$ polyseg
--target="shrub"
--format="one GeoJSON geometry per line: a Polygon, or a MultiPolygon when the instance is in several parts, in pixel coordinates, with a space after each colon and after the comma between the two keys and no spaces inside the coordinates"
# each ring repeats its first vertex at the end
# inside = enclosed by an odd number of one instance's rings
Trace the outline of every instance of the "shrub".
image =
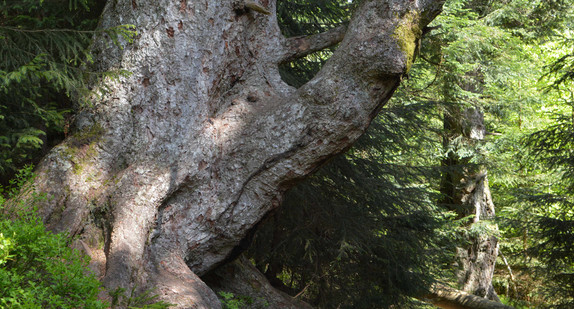
{"type": "Polygon", "coordinates": [[[87,269],[88,259],[75,250],[68,247],[68,241],[65,235],[48,232],[42,222],[34,212],[29,210],[42,197],[28,194],[29,198],[19,198],[15,196],[18,191],[32,175],[30,167],[26,167],[12,182],[10,188],[0,188],[0,192],[5,196],[0,199],[0,208],[2,212],[0,216],[0,308],[7,308],[107,308],[107,303],[98,300],[101,284],[87,269]],[[4,197],[12,198],[10,203],[15,204],[17,211],[8,211],[4,208],[7,202],[4,197]]]}

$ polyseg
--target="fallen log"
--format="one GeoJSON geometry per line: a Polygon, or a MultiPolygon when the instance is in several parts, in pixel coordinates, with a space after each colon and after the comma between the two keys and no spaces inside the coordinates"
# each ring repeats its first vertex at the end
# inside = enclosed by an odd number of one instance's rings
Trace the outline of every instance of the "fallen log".
{"type": "Polygon", "coordinates": [[[429,294],[425,296],[422,300],[433,304],[438,307],[448,309],[514,309],[513,307],[494,301],[474,295],[461,291],[439,283],[435,283],[431,288],[429,294]]]}

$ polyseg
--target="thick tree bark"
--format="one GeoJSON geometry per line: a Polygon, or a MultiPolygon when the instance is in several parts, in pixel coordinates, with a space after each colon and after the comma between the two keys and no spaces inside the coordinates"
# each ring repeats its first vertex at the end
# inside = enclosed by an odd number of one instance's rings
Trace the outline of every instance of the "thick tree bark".
{"type": "MultiPolygon", "coordinates": [[[[455,152],[451,151],[444,164],[447,171],[440,189],[445,197],[444,203],[457,213],[460,218],[473,215],[472,221],[467,224],[469,230],[475,225],[481,225],[476,232],[469,232],[468,240],[469,246],[457,248],[457,266],[458,286],[463,291],[492,300],[499,301],[492,285],[492,280],[496,259],[498,255],[498,241],[494,235],[497,230],[497,225],[493,221],[495,214],[495,210],[488,184],[487,174],[483,167],[469,164],[468,159],[458,157],[455,152]]],[[[445,148],[457,148],[455,140],[461,137],[469,144],[483,139],[485,134],[483,114],[476,108],[461,109],[457,106],[453,106],[445,118],[445,127],[447,134],[445,141],[445,148]]]]}
{"type": "Polygon", "coordinates": [[[91,255],[101,257],[101,276],[107,288],[155,288],[163,300],[177,304],[181,308],[218,308],[219,304],[214,293],[198,278],[234,255],[234,248],[266,213],[280,204],[283,192],[331,156],[349,147],[364,131],[381,107],[390,97],[412,62],[421,29],[439,13],[443,0],[397,1],[362,1],[343,37],[339,30],[313,37],[288,39],[281,36],[275,16],[275,1],[261,0],[257,2],[273,14],[267,15],[251,10],[238,1],[222,0],[175,1],[161,0],[153,1],[134,0],[130,1],[109,1],[102,16],[101,27],[133,23],[139,32],[134,42],[120,49],[99,38],[94,46],[97,54],[96,63],[101,70],[119,69],[131,72],[129,76],[107,82],[106,87],[99,86],[100,96],[93,98],[93,105],[78,113],[75,133],[53,149],[38,167],[35,184],[38,190],[49,194],[50,198],[39,210],[52,230],[70,232],[91,255]],[[297,90],[287,85],[279,77],[278,64],[315,50],[335,44],[341,40],[340,47],[315,78],[297,90]]]}

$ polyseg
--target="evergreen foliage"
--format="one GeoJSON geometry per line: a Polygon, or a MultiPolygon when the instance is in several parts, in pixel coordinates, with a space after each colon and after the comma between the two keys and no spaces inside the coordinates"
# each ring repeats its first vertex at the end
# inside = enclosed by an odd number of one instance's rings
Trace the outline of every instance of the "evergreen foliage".
{"type": "Polygon", "coordinates": [[[564,61],[565,55],[551,65],[549,75],[558,75],[558,78],[552,81],[551,86],[562,98],[562,104],[565,108],[560,112],[553,114],[552,123],[545,128],[531,134],[525,138],[525,144],[530,149],[531,158],[540,162],[555,175],[555,183],[549,187],[544,188],[536,187],[520,197],[524,204],[538,209],[530,219],[531,233],[533,241],[528,253],[542,262],[537,268],[539,276],[545,281],[544,293],[550,295],[548,304],[556,308],[571,308],[574,304],[574,195],[572,191],[574,187],[574,104],[571,87],[573,82],[570,65],[564,61]]]}
{"type": "Polygon", "coordinates": [[[360,308],[387,307],[395,304],[416,305],[409,295],[420,295],[431,282],[434,265],[441,265],[439,258],[445,258],[437,247],[441,239],[436,230],[441,223],[432,202],[434,194],[423,184],[428,182],[426,178],[432,170],[401,161],[406,153],[420,152],[424,144],[424,135],[419,131],[425,129],[411,124],[425,122],[414,120],[429,112],[428,106],[397,106],[387,110],[360,141],[349,152],[334,159],[317,173],[289,192],[280,210],[258,231],[251,254],[258,266],[274,282],[284,287],[286,291],[301,295],[312,304],[321,308],[360,308]],[[283,279],[283,283],[278,283],[277,277],[283,279]]]}
{"type": "MultiPolygon", "coordinates": [[[[317,173],[288,192],[282,207],[259,228],[249,254],[274,285],[293,295],[297,295],[319,308],[383,308],[395,305],[419,307],[423,305],[410,296],[422,295],[445,260],[449,259],[442,247],[450,245],[445,234],[439,234],[438,228],[442,226],[443,218],[436,210],[433,202],[437,197],[428,184],[438,176],[434,159],[435,142],[427,137],[435,132],[428,120],[434,118],[434,103],[395,105],[386,109],[350,151],[333,159],[317,173]]],[[[279,1],[278,8],[279,19],[283,21],[283,32],[289,35],[312,34],[336,26],[348,19],[347,1],[333,1],[329,7],[323,1],[279,1]],[[302,2],[306,4],[306,11],[298,11],[302,2]]],[[[331,53],[325,52],[283,66],[282,75],[287,82],[298,87],[311,78],[331,53]]]]}
{"type": "MultiPolygon", "coordinates": [[[[459,110],[476,105],[484,111],[487,137],[483,143],[468,143],[462,138],[447,136],[452,143],[445,150],[445,156],[454,155],[466,162],[482,164],[488,168],[494,198],[501,224],[501,252],[509,257],[510,265],[499,258],[499,275],[515,267],[522,270],[516,273],[523,280],[495,278],[498,293],[505,293],[517,300],[530,302],[528,306],[560,305],[571,306],[572,266],[564,257],[572,255],[571,200],[569,192],[571,161],[572,120],[570,109],[561,107],[559,102],[572,96],[565,86],[562,94],[541,91],[547,84],[541,79],[545,63],[554,57],[568,40],[573,1],[448,1],[443,14],[433,22],[434,29],[423,40],[420,62],[413,67],[406,94],[413,100],[432,100],[442,102],[444,118],[456,118],[459,110]],[[560,116],[551,118],[540,110],[562,112],[560,116]],[[548,128],[525,138],[543,126],[548,128]],[[544,282],[543,288],[533,280],[544,282]]],[[[567,53],[548,67],[550,83],[554,88],[566,81],[571,70],[570,57],[567,53]]]]}
{"type": "Polygon", "coordinates": [[[574,39],[567,37],[562,39],[560,43],[570,47],[570,51],[568,54],[564,55],[555,61],[548,67],[548,71],[544,76],[550,77],[554,77],[554,80],[551,86],[553,88],[559,90],[566,85],[571,86],[574,79],[574,39]]]}
{"type": "Polygon", "coordinates": [[[478,0],[468,0],[466,1],[456,1],[462,4],[467,9],[477,14],[478,18],[483,20],[487,25],[497,27],[509,31],[515,36],[527,41],[534,40],[534,41],[554,35],[556,31],[561,31],[567,28],[572,16],[573,9],[571,1],[567,0],[512,0],[500,1],[478,0]]]}
{"type": "MultiPolygon", "coordinates": [[[[56,141],[62,138],[65,133],[73,102],[81,102],[89,91],[88,83],[103,75],[118,75],[110,72],[96,73],[88,68],[92,57],[88,48],[94,35],[98,16],[105,2],[92,0],[60,0],[54,1],[22,0],[22,1],[0,1],[0,173],[0,179],[9,179],[14,172],[25,164],[34,161],[56,141]]],[[[98,30],[106,33],[113,39],[120,36],[128,38],[133,34],[128,25],[114,28],[98,30]]]]}

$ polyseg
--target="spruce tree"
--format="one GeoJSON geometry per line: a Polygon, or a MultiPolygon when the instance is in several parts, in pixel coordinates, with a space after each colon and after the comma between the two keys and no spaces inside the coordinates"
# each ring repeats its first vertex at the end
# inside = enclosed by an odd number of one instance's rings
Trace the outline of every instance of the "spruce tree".
{"type": "MultiPolygon", "coordinates": [[[[437,197],[428,184],[430,179],[438,175],[428,156],[434,142],[428,138],[434,129],[428,124],[433,115],[434,104],[404,104],[396,103],[385,109],[360,140],[349,150],[326,163],[318,172],[289,191],[282,206],[259,227],[248,253],[258,267],[275,286],[292,295],[300,297],[318,308],[382,308],[394,305],[421,306],[412,296],[422,296],[430,285],[434,268],[444,256],[437,248],[442,239],[437,232],[441,219],[433,201],[437,197]]],[[[284,33],[295,35],[317,31],[323,27],[330,28],[344,25],[349,9],[345,0],[340,3],[324,1],[281,1],[278,10],[284,33]]],[[[282,66],[282,77],[294,86],[299,86],[312,77],[329,55],[327,50],[282,66]]]]}
{"type": "MultiPolygon", "coordinates": [[[[96,72],[91,66],[92,56],[89,49],[104,2],[92,0],[62,0],[52,1],[22,0],[22,1],[0,1],[0,176],[0,183],[7,184],[12,175],[25,164],[34,163],[68,133],[71,122],[73,104],[79,110],[90,92],[89,83],[105,76],[117,76],[119,72],[96,72]]],[[[106,33],[113,41],[122,36],[126,38],[133,34],[127,25],[98,31],[106,33]]]]}

